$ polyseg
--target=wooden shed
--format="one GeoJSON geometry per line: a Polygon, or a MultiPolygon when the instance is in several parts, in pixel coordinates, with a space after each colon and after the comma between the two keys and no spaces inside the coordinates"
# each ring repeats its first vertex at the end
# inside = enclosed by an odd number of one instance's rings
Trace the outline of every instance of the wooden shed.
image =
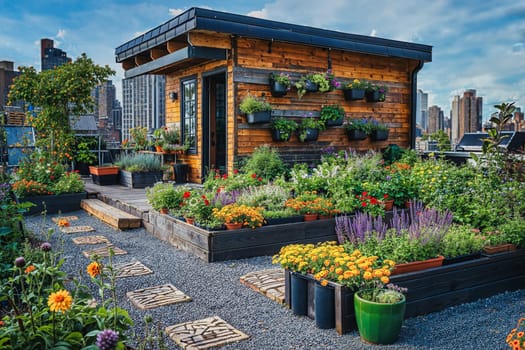
{"type": "Polygon", "coordinates": [[[208,170],[214,168],[230,172],[238,160],[251,153],[260,144],[270,144],[278,148],[282,157],[289,162],[311,161],[318,158],[322,149],[330,146],[339,149],[353,148],[359,150],[380,149],[394,143],[402,147],[414,147],[415,129],[417,74],[425,62],[431,61],[432,46],[339,32],[221,12],[200,8],[192,8],[170,20],[116,48],[116,59],[124,68],[126,78],[147,74],[162,74],[166,76],[166,124],[179,123],[182,137],[191,141],[191,146],[186,155],[177,158],[190,166],[190,181],[199,183],[203,181],[208,170]],[[347,118],[372,117],[389,125],[390,135],[387,141],[349,141],[342,126],[330,127],[321,132],[317,141],[300,143],[296,136],[286,142],[276,142],[272,140],[269,123],[249,124],[239,109],[239,104],[247,94],[262,98],[273,106],[272,116],[282,116],[300,121],[306,115],[318,116],[321,106],[339,104],[343,107],[347,118]],[[308,93],[300,99],[293,88],[283,97],[273,97],[270,92],[269,74],[287,73],[295,80],[308,73],[324,73],[329,70],[343,84],[359,78],[389,88],[384,102],[369,103],[365,100],[346,101],[340,88],[323,93],[308,93]]]}

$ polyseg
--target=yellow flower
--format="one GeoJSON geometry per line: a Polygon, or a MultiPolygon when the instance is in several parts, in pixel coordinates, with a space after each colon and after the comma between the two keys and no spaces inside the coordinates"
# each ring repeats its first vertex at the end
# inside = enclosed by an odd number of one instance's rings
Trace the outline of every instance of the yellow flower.
{"type": "Polygon", "coordinates": [[[72,304],[72,298],[70,294],[67,290],[60,290],[53,293],[49,296],[48,300],[48,304],[50,311],[55,312],[61,311],[64,312],[70,309],[72,304]]]}
{"type": "Polygon", "coordinates": [[[371,280],[373,277],[372,273],[368,271],[366,271],[365,273],[364,271],[363,278],[366,280],[371,280]]]}
{"type": "Polygon", "coordinates": [[[95,262],[91,262],[87,267],[87,273],[93,278],[99,275],[102,271],[102,266],[100,263],[93,261],[95,262]]]}
{"type": "Polygon", "coordinates": [[[380,279],[382,283],[387,284],[388,284],[390,280],[389,281],[389,277],[385,276],[382,276],[380,279]]]}
{"type": "Polygon", "coordinates": [[[321,286],[325,286],[328,285],[328,281],[327,280],[323,280],[320,282],[321,286]]]}

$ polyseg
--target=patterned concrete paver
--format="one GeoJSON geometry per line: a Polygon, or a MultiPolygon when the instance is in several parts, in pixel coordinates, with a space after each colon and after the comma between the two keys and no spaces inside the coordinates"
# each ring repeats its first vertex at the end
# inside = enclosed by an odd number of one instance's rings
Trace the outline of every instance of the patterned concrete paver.
{"type": "Polygon", "coordinates": [[[77,237],[72,239],[73,243],[78,244],[76,245],[93,244],[109,244],[110,242],[105,236],[99,235],[91,235],[93,236],[89,236],[77,237]]]}
{"type": "Polygon", "coordinates": [[[233,327],[218,316],[215,316],[195,321],[187,322],[167,327],[165,330],[169,337],[174,341],[182,348],[195,350],[208,349],[213,347],[217,347],[247,339],[249,336],[233,327]]]}
{"type": "Polygon", "coordinates": [[[138,276],[146,275],[154,272],[139,261],[133,261],[133,262],[122,264],[116,265],[114,266],[116,273],[116,277],[119,278],[138,276]]]}
{"type": "Polygon", "coordinates": [[[240,277],[240,281],[241,283],[258,292],[279,303],[284,304],[285,287],[284,284],[284,269],[270,269],[266,270],[252,272],[240,277]]]}
{"type": "Polygon", "coordinates": [[[60,231],[67,234],[95,231],[95,230],[92,226],[86,225],[84,226],[74,226],[64,227],[60,227],[60,231]]]}
{"type": "Polygon", "coordinates": [[[156,286],[128,292],[126,295],[135,306],[140,309],[150,309],[171,304],[191,301],[191,298],[170,284],[166,284],[164,285],[156,286]]]}
{"type": "Polygon", "coordinates": [[[89,258],[95,254],[101,257],[108,257],[110,248],[113,250],[114,255],[124,255],[128,253],[122,249],[119,248],[111,245],[107,245],[107,246],[100,247],[89,251],[83,251],[84,257],[85,255],[88,259],[89,258]]]}
{"type": "Polygon", "coordinates": [[[78,220],[78,217],[76,216],[57,216],[59,217],[54,217],[51,219],[54,223],[58,223],[59,220],[73,221],[78,220]]]}

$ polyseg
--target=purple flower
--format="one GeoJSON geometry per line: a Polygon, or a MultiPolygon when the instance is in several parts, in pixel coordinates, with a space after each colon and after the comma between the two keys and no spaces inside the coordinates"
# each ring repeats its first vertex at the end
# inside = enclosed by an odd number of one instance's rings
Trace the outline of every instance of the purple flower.
{"type": "Polygon", "coordinates": [[[26,262],[25,263],[25,258],[23,257],[19,257],[15,259],[15,266],[21,268],[25,266],[26,262]]]}
{"type": "Polygon", "coordinates": [[[117,344],[119,335],[118,332],[116,332],[110,329],[105,329],[97,335],[97,339],[96,344],[99,348],[101,350],[114,350],[117,344]]]}
{"type": "Polygon", "coordinates": [[[387,175],[386,178],[386,180],[390,181],[392,177],[389,175],[387,175]]]}
{"type": "Polygon", "coordinates": [[[51,250],[51,244],[49,242],[45,242],[41,244],[40,249],[45,252],[47,252],[51,250]]]}

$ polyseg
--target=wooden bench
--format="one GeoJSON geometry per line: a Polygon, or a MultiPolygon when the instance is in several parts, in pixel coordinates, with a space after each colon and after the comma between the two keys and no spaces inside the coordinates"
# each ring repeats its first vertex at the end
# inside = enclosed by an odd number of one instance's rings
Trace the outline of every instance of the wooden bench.
{"type": "Polygon", "coordinates": [[[107,224],[117,229],[126,229],[137,228],[141,226],[141,220],[140,218],[113,207],[97,199],[85,199],[81,201],[81,208],[90,214],[96,217],[107,224]]]}

